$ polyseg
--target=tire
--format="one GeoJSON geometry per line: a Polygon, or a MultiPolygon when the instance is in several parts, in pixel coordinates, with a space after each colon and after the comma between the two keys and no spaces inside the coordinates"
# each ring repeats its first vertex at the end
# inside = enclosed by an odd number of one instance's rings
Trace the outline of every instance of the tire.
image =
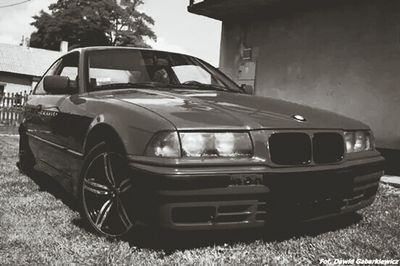
{"type": "Polygon", "coordinates": [[[94,231],[103,236],[110,237],[119,237],[126,234],[131,230],[135,223],[132,207],[133,181],[126,159],[122,152],[103,142],[91,149],[85,157],[81,173],[79,194],[82,216],[94,231]]]}
{"type": "Polygon", "coordinates": [[[20,128],[19,152],[19,161],[17,162],[17,166],[21,172],[28,175],[32,173],[34,169],[35,161],[35,160],[34,156],[30,148],[28,138],[25,132],[20,128]]]}

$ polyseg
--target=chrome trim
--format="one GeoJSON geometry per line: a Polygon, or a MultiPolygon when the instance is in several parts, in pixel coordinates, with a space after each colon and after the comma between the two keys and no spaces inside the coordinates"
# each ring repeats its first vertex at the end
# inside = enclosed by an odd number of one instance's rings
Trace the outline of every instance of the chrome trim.
{"type": "Polygon", "coordinates": [[[28,132],[26,134],[31,137],[36,139],[42,142],[54,147],[67,152],[71,154],[79,157],[83,157],[85,155],[81,153],[67,148],[61,145],[57,144],[54,143],[37,136],[32,134],[28,132]]]}

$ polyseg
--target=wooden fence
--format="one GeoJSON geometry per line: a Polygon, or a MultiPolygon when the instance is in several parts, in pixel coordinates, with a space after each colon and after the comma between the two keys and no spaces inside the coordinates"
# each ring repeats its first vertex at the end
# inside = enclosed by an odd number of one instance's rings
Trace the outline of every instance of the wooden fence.
{"type": "Polygon", "coordinates": [[[28,95],[25,91],[24,93],[8,93],[0,94],[0,125],[13,126],[19,126],[22,119],[22,109],[26,102],[28,95]]]}

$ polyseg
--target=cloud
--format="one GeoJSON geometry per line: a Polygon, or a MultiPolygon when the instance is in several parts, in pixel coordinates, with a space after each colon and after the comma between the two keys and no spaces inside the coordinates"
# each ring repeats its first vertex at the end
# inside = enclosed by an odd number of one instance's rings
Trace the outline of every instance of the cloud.
{"type": "MultiPolygon", "coordinates": [[[[22,36],[29,37],[30,35],[35,29],[35,28],[29,24],[33,21],[32,16],[36,15],[42,10],[47,10],[48,6],[52,3],[56,2],[56,0],[32,0],[32,1],[19,5],[0,9],[0,42],[5,43],[15,44],[19,44],[22,38],[22,36]]],[[[19,1],[13,0],[7,0],[5,1],[1,1],[1,5],[13,4],[19,1]]]]}

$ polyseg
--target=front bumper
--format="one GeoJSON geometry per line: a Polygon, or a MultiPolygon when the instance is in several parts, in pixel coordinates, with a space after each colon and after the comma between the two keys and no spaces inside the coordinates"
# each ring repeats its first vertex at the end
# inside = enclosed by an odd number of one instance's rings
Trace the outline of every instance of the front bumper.
{"type": "Polygon", "coordinates": [[[319,219],[355,211],[370,205],[374,200],[378,187],[380,178],[383,174],[383,158],[379,156],[351,161],[336,165],[277,169],[259,165],[255,166],[189,167],[176,167],[144,164],[131,159],[131,167],[140,178],[140,202],[147,202],[137,209],[141,221],[148,224],[152,224],[176,230],[204,230],[260,227],[273,220],[287,219],[303,221],[319,219]]]}

